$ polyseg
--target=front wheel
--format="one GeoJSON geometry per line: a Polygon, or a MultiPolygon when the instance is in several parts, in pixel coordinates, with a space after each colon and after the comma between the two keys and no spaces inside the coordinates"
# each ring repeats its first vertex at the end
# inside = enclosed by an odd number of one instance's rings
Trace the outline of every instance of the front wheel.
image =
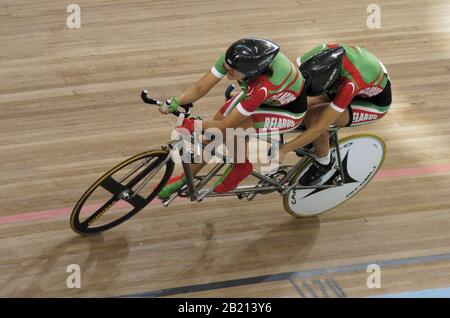
{"type": "Polygon", "coordinates": [[[98,233],[112,228],[124,222],[139,212],[153,200],[169,179],[174,169],[174,164],[170,157],[169,152],[162,150],[154,150],[145,152],[132,157],[117,165],[98,179],[81,197],[76,204],[71,215],[70,224],[73,231],[82,235],[98,233]]]}
{"type": "MultiPolygon", "coordinates": [[[[283,198],[284,207],[287,212],[296,217],[311,217],[328,211],[340,205],[352,197],[366,186],[379,170],[384,161],[386,153],[386,145],[382,138],[375,135],[367,134],[357,134],[345,138],[339,141],[341,158],[344,171],[345,180],[343,185],[325,189],[294,189],[285,194],[283,198]]],[[[336,167],[339,163],[335,162],[335,167],[322,178],[321,184],[332,185],[340,174],[336,167]]],[[[312,160],[301,168],[293,178],[294,181],[298,176],[306,172],[312,164],[312,160]]],[[[336,158],[336,148],[330,150],[334,158],[336,158]]]]}

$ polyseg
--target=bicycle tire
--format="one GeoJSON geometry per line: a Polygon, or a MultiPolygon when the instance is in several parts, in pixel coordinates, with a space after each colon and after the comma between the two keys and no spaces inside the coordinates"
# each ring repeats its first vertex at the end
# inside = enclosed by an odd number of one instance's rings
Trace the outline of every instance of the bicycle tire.
{"type": "Polygon", "coordinates": [[[164,186],[173,173],[174,165],[173,161],[170,159],[159,169],[166,169],[162,178],[156,187],[152,190],[151,194],[142,200],[140,199],[140,206],[135,208],[131,211],[119,218],[113,221],[103,225],[95,227],[89,227],[93,223],[105,213],[116,203],[120,200],[114,195],[108,202],[111,200],[116,200],[109,206],[104,207],[104,205],[89,216],[87,220],[97,213],[98,215],[86,224],[86,219],[84,222],[80,221],[80,213],[84,205],[92,193],[101,186],[104,181],[122,169],[142,159],[157,158],[150,166],[144,169],[149,169],[138,182],[153,172],[155,168],[165,160],[169,154],[169,152],[164,150],[153,150],[138,154],[123,161],[112,168],[104,174],[95,182],[90,186],[77,202],[71,214],[70,221],[71,229],[78,234],[83,235],[94,234],[106,231],[124,222],[139,212],[152,201],[164,186]],[[103,208],[103,211],[98,211],[103,208]]]}
{"type": "MultiPolygon", "coordinates": [[[[381,145],[383,149],[381,158],[376,170],[373,171],[369,178],[365,179],[363,184],[359,187],[346,198],[337,204],[320,212],[308,214],[303,214],[297,211],[294,211],[290,206],[289,201],[293,190],[290,191],[283,196],[283,202],[284,208],[287,212],[293,216],[298,218],[313,217],[327,212],[338,207],[353,197],[363,189],[367,186],[382,166],[386,156],[386,151],[387,147],[383,139],[377,135],[366,133],[360,133],[362,134],[357,134],[346,137],[339,141],[340,145],[347,143],[353,139],[364,138],[370,138],[374,139],[381,145]]],[[[309,160],[308,162],[303,165],[299,169],[291,179],[294,180],[309,167],[313,160],[309,160]]],[[[292,185],[293,180],[288,184],[292,185]]],[[[335,147],[331,147],[332,151],[335,147]]]]}

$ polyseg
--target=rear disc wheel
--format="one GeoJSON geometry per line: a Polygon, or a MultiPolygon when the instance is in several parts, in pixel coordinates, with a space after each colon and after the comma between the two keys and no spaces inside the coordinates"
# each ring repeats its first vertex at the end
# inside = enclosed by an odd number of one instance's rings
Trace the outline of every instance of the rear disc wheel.
{"type": "MultiPolygon", "coordinates": [[[[310,217],[318,215],[328,211],[342,204],[355,195],[365,187],[376,174],[382,165],[384,161],[386,153],[386,145],[383,140],[379,136],[368,134],[357,134],[345,138],[339,141],[341,158],[345,177],[344,184],[338,186],[325,189],[293,189],[284,195],[283,200],[285,210],[290,214],[296,217],[310,217]]],[[[323,177],[319,184],[324,185],[333,185],[340,178],[340,174],[336,167],[339,164],[336,162],[334,167],[323,177]]],[[[307,164],[303,165],[293,178],[293,180],[307,171],[312,163],[311,159],[307,164]]],[[[330,148],[331,153],[336,159],[336,148],[330,148]]]]}

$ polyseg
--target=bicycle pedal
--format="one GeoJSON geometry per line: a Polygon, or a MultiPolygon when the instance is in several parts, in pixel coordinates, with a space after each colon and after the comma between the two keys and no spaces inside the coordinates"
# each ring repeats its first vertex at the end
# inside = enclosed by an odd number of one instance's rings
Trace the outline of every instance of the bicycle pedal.
{"type": "Polygon", "coordinates": [[[172,194],[169,198],[165,199],[161,199],[161,203],[162,203],[164,207],[166,207],[172,203],[178,195],[178,193],[176,193],[172,194]]]}
{"type": "Polygon", "coordinates": [[[263,172],[262,170],[261,173],[271,178],[273,175],[277,174],[280,168],[278,167],[279,168],[274,168],[269,171],[263,172]]]}
{"type": "Polygon", "coordinates": [[[293,166],[278,166],[278,168],[275,168],[270,171],[264,173],[262,173],[270,178],[271,178],[275,177],[281,173],[287,173],[285,169],[293,166]]]}
{"type": "Polygon", "coordinates": [[[280,166],[276,173],[275,173],[268,177],[272,178],[276,178],[279,181],[287,175],[289,168],[293,167],[291,166],[280,166]]]}
{"type": "Polygon", "coordinates": [[[188,190],[187,184],[184,185],[180,188],[176,194],[180,197],[185,198],[189,196],[187,192],[188,190]]]}

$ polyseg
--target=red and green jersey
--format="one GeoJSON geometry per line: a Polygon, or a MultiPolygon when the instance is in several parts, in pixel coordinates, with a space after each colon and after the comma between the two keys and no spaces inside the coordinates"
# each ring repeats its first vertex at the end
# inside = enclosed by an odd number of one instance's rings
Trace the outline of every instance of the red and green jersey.
{"type": "MultiPolygon", "coordinates": [[[[273,72],[271,75],[265,74],[261,75],[249,84],[244,81],[239,83],[243,93],[237,104],[237,109],[244,115],[248,116],[257,109],[260,105],[281,106],[286,105],[293,101],[299,96],[303,89],[304,85],[304,80],[298,68],[283,54],[280,51],[273,60],[271,66],[273,72]]],[[[211,71],[217,78],[223,78],[226,74],[226,70],[224,66],[225,60],[225,54],[222,54],[211,71]]]]}
{"type": "Polygon", "coordinates": [[[330,48],[334,48],[340,46],[344,48],[345,52],[340,69],[340,76],[337,87],[334,91],[326,92],[331,94],[336,93],[335,97],[330,104],[336,111],[343,112],[355,96],[370,97],[377,95],[383,91],[389,79],[388,74],[384,66],[379,59],[365,49],[361,47],[337,44],[322,44],[303,55],[297,58],[297,64],[298,66],[312,56],[320,52],[330,48]]]}

